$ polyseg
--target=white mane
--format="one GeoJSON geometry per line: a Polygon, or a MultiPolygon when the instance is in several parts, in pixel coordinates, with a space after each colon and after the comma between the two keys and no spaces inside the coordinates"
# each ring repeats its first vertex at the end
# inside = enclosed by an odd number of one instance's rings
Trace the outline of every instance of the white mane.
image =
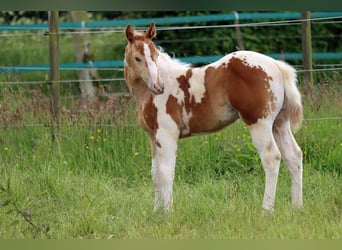
{"type": "Polygon", "coordinates": [[[185,73],[191,66],[191,64],[182,62],[175,58],[170,57],[167,53],[164,52],[162,48],[158,47],[159,54],[157,64],[158,66],[160,79],[165,83],[170,83],[170,76],[172,80],[172,75],[180,75],[185,73]]]}
{"type": "Polygon", "coordinates": [[[172,57],[165,52],[164,52],[163,48],[159,47],[158,46],[159,55],[158,64],[162,64],[157,66],[162,67],[163,67],[165,63],[166,68],[169,64],[169,66],[175,67],[188,68],[193,66],[189,63],[186,63],[181,61],[174,57],[172,57]]]}

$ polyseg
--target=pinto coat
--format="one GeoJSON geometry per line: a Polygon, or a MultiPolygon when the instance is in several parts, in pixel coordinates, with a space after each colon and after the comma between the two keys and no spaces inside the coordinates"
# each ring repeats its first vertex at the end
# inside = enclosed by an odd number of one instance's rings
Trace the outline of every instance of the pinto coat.
{"type": "Polygon", "coordinates": [[[200,67],[195,67],[175,60],[161,50],[156,48],[152,40],[156,35],[156,26],[152,23],[146,32],[137,32],[129,24],[126,29],[126,37],[128,42],[125,51],[125,59],[124,72],[127,85],[137,102],[137,110],[140,126],[150,135],[152,150],[152,177],[155,189],[155,210],[162,208],[167,212],[172,206],[172,190],[176,160],[177,143],[178,139],[205,133],[211,133],[222,129],[240,118],[249,128],[253,143],[257,150],[264,168],[266,178],[263,208],[267,211],[273,211],[278,174],[281,156],[289,168],[292,180],[292,203],[295,208],[303,206],[302,195],[302,152],[295,140],[290,127],[297,131],[301,126],[303,115],[301,97],[296,85],[296,72],[294,68],[284,62],[275,60],[262,54],[250,51],[239,51],[228,54],[216,62],[200,67]]]}

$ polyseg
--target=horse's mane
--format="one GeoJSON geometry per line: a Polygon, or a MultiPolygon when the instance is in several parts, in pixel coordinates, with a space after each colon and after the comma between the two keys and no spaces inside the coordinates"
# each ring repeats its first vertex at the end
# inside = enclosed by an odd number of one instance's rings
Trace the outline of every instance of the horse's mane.
{"type": "Polygon", "coordinates": [[[159,56],[162,60],[163,61],[168,64],[172,64],[173,66],[184,67],[182,68],[186,67],[188,68],[193,66],[189,63],[183,62],[173,56],[172,58],[168,53],[165,52],[163,48],[159,46],[158,48],[157,48],[159,52],[159,56]]]}

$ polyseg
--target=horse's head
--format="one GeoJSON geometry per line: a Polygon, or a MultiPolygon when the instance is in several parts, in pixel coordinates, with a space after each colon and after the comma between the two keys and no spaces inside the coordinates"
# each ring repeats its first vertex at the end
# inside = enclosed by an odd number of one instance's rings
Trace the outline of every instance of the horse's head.
{"type": "Polygon", "coordinates": [[[164,86],[160,81],[159,72],[157,64],[159,53],[152,40],[156,35],[156,27],[154,23],[152,23],[145,33],[135,31],[130,24],[126,28],[126,36],[128,43],[126,47],[125,54],[125,66],[128,67],[131,72],[134,72],[136,78],[139,78],[143,80],[151,91],[156,94],[162,94],[164,86]]]}

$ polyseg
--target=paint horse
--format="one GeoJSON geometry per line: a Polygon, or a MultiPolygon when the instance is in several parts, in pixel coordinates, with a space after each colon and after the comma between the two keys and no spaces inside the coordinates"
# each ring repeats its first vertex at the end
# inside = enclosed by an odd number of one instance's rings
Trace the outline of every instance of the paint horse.
{"type": "Polygon", "coordinates": [[[263,205],[265,211],[273,211],[280,162],[282,157],[290,172],[292,180],[292,206],[297,207],[302,207],[302,151],[297,144],[291,131],[299,129],[303,120],[301,97],[296,85],[296,70],[284,62],[275,60],[262,54],[250,51],[237,51],[229,54],[217,61],[202,67],[192,67],[173,58],[155,46],[152,40],[156,35],[156,26],[152,23],[146,32],[138,32],[128,25],[125,30],[127,41],[125,52],[124,71],[126,84],[136,100],[138,119],[141,126],[149,135],[152,148],[152,177],[155,190],[155,199],[154,210],[161,209],[168,211],[172,206],[172,190],[176,160],[177,143],[178,139],[194,135],[219,131],[240,118],[248,126],[253,143],[260,157],[266,177],[263,205]]]}

